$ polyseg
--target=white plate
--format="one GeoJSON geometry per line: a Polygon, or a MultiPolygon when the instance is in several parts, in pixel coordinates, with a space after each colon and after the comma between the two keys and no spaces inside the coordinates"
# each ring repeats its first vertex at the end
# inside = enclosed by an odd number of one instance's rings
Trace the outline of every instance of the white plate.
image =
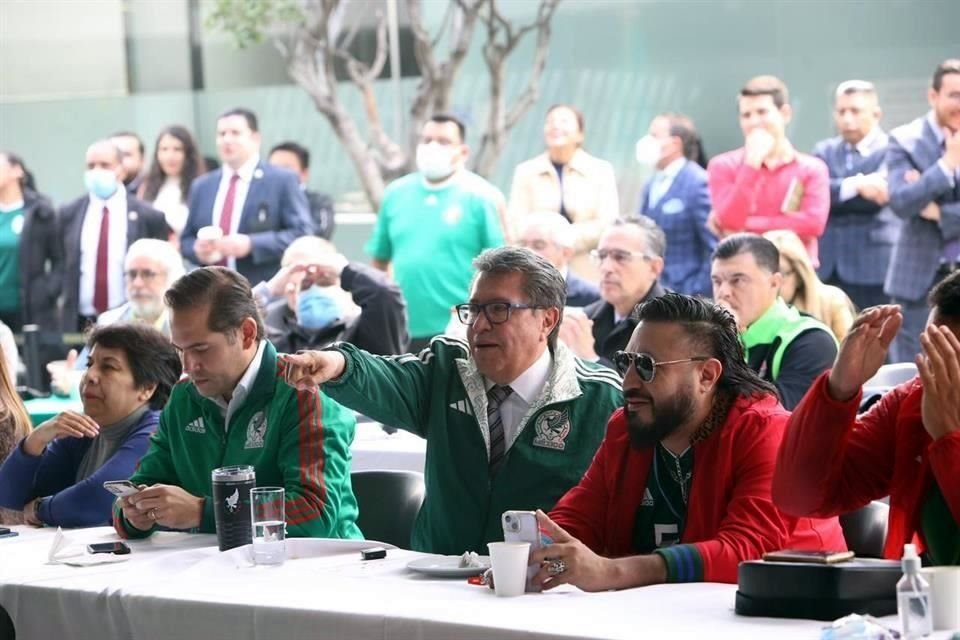
{"type": "Polygon", "coordinates": [[[481,574],[490,567],[490,560],[488,556],[479,556],[480,567],[459,567],[461,556],[448,556],[432,555],[413,560],[406,565],[408,569],[427,575],[439,577],[469,577],[481,574]]]}

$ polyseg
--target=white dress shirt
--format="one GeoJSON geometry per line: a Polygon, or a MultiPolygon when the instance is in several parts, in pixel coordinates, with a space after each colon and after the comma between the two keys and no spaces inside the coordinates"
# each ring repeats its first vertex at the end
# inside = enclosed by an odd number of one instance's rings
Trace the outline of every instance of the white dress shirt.
{"type": "MultiPolygon", "coordinates": [[[[212,226],[219,226],[223,206],[232,176],[236,174],[239,178],[236,185],[234,204],[231,216],[229,235],[237,233],[246,198],[259,161],[259,155],[254,155],[235,172],[226,163],[221,167],[222,173],[215,200],[212,215],[212,226]]],[[[227,259],[227,267],[236,270],[236,259],[232,257],[227,259]]]]}
{"type": "MultiPolygon", "coordinates": [[[[552,356],[548,348],[543,353],[532,365],[513,381],[509,385],[513,391],[502,403],[500,407],[500,414],[504,431],[505,451],[509,450],[519,433],[518,428],[532,405],[539,397],[546,383],[552,362],[552,356]]],[[[485,388],[487,392],[496,384],[489,380],[485,380],[485,388]]]]}
{"type": "Polygon", "coordinates": [[[255,381],[261,365],[266,342],[265,340],[260,340],[256,354],[234,389],[228,404],[221,396],[210,398],[221,410],[224,415],[224,426],[225,430],[229,430],[230,419],[235,412],[243,403],[255,381]]]}
{"type": "Polygon", "coordinates": [[[185,226],[188,215],[188,207],[183,201],[179,177],[169,175],[160,188],[153,203],[154,207],[164,213],[165,219],[169,227],[179,236],[185,226]]]}
{"type": "Polygon", "coordinates": [[[686,164],[687,159],[682,156],[672,161],[665,167],[655,173],[651,180],[648,201],[649,207],[655,207],[657,204],[667,192],[678,174],[686,164]]]}
{"type": "Polygon", "coordinates": [[[97,311],[94,306],[94,296],[96,276],[96,267],[103,208],[107,206],[109,213],[108,258],[108,309],[119,306],[126,301],[124,277],[124,259],[127,248],[127,195],[122,183],[115,193],[106,201],[102,200],[91,194],[89,204],[82,225],[80,251],[80,275],[78,305],[78,312],[84,316],[97,316],[97,311]]]}

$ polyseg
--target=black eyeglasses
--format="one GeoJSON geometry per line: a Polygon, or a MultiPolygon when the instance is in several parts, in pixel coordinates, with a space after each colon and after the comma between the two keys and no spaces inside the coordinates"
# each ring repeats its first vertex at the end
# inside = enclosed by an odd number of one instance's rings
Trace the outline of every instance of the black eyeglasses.
{"type": "Polygon", "coordinates": [[[455,306],[459,320],[466,325],[473,325],[482,311],[490,324],[501,324],[508,321],[513,310],[532,309],[540,309],[544,307],[519,303],[496,302],[482,304],[466,303],[455,306]]]}
{"type": "Polygon", "coordinates": [[[710,359],[705,356],[670,361],[658,362],[650,355],[645,353],[636,353],[624,351],[617,351],[614,355],[613,361],[621,376],[625,378],[632,362],[637,374],[643,382],[648,383],[653,381],[658,366],[662,366],[683,363],[703,361],[710,359]]]}
{"type": "Polygon", "coordinates": [[[125,278],[130,281],[136,280],[138,276],[145,281],[149,281],[161,275],[160,273],[147,269],[138,270],[136,269],[132,269],[124,272],[125,278]]]}

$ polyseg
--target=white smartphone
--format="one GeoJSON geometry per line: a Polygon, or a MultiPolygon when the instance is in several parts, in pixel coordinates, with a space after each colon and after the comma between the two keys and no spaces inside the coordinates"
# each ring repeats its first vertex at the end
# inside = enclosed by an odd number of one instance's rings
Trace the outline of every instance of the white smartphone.
{"type": "Polygon", "coordinates": [[[103,484],[104,489],[118,497],[125,497],[139,492],[140,488],[128,480],[116,480],[114,481],[105,481],[103,484]]]}
{"type": "MultiPolygon", "coordinates": [[[[535,551],[540,549],[543,545],[535,512],[531,511],[519,511],[511,510],[502,513],[502,526],[505,542],[529,542],[531,554],[535,551]]],[[[540,591],[539,585],[535,585],[531,581],[541,568],[537,565],[528,566],[526,591],[540,591]]]]}

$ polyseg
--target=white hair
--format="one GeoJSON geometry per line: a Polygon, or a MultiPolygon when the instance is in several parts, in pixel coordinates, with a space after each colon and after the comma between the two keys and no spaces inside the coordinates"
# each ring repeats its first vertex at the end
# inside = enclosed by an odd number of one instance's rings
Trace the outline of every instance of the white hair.
{"type": "Polygon", "coordinates": [[[184,275],[185,271],[182,256],[169,242],[163,240],[148,238],[136,240],[128,249],[125,258],[125,268],[129,268],[129,264],[134,258],[145,257],[158,262],[164,266],[168,286],[184,275]]]}
{"type": "Polygon", "coordinates": [[[574,248],[576,243],[576,231],[568,219],[556,212],[536,211],[522,217],[521,223],[521,234],[529,228],[534,227],[544,230],[556,245],[566,248],[574,248]]]}
{"type": "Polygon", "coordinates": [[[306,257],[336,253],[335,245],[331,242],[321,237],[310,235],[306,235],[297,238],[291,242],[285,250],[281,262],[282,266],[287,266],[300,257],[306,257]]]}
{"type": "Polygon", "coordinates": [[[877,92],[874,84],[868,81],[854,79],[843,82],[839,84],[835,92],[835,98],[838,99],[844,95],[850,95],[859,93],[877,96],[877,92]]]}

